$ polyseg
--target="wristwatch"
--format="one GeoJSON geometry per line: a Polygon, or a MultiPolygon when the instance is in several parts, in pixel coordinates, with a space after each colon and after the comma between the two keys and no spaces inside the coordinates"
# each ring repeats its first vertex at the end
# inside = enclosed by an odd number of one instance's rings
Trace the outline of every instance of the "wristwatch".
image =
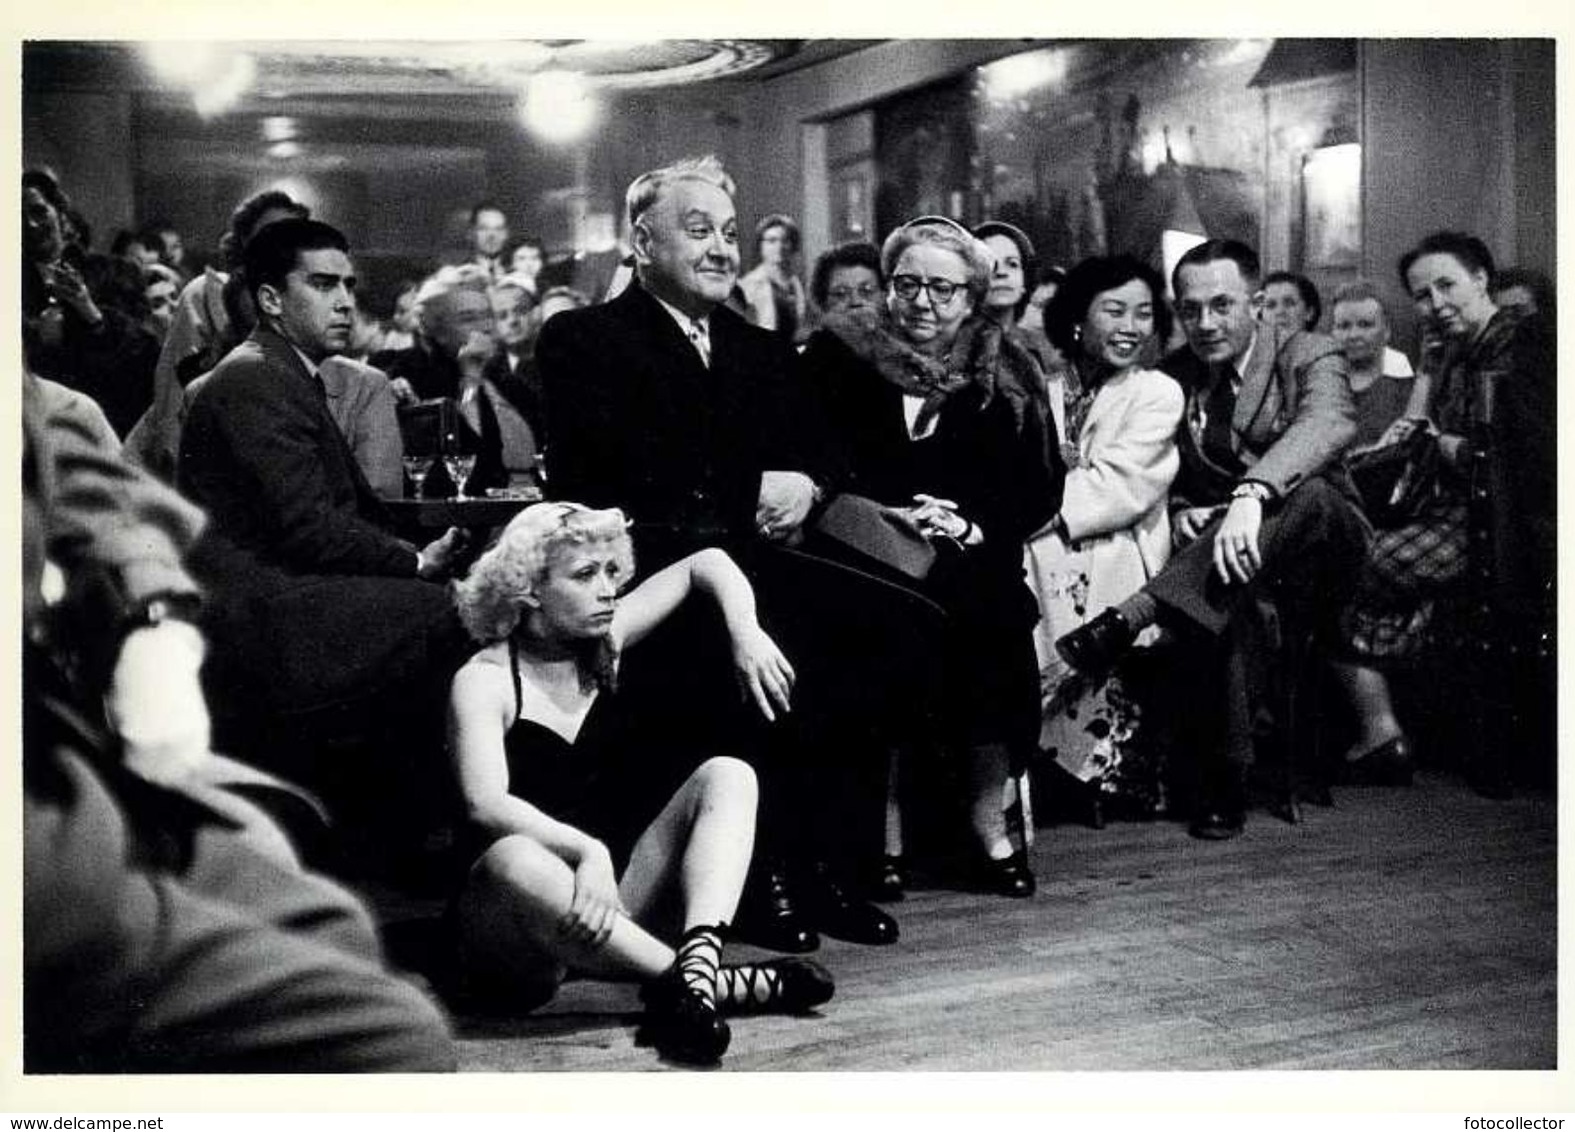
{"type": "Polygon", "coordinates": [[[133,631],[144,628],[151,628],[172,620],[176,620],[195,624],[202,602],[198,595],[169,592],[159,592],[136,603],[118,622],[118,638],[122,640],[133,631]]]}
{"type": "Polygon", "coordinates": [[[1249,498],[1257,500],[1260,504],[1266,505],[1274,499],[1275,493],[1267,484],[1256,480],[1245,480],[1235,486],[1230,493],[1230,499],[1236,499],[1249,498]]]}

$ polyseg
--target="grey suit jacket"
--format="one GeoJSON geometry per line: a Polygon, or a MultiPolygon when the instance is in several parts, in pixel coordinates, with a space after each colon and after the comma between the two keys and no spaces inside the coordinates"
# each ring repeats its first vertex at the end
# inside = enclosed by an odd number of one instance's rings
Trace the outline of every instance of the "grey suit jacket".
{"type": "Polygon", "coordinates": [[[388,531],[388,515],[361,471],[328,407],[328,398],[285,339],[261,327],[222,361],[192,393],[181,437],[179,479],[181,490],[210,511],[217,531],[232,544],[291,575],[337,574],[414,577],[418,559],[414,548],[388,531]]]}
{"type": "Polygon", "coordinates": [[[1337,343],[1327,336],[1305,331],[1286,333],[1263,326],[1244,373],[1232,421],[1232,446],[1248,472],[1242,477],[1214,463],[1203,451],[1203,408],[1217,373],[1185,347],[1173,353],[1160,366],[1185,388],[1188,399],[1177,439],[1183,466],[1172,491],[1171,508],[1218,503],[1241,478],[1263,482],[1283,497],[1311,476],[1338,471],[1339,458],[1352,443],[1357,431],[1355,405],[1349,384],[1347,364],[1337,343]]]}

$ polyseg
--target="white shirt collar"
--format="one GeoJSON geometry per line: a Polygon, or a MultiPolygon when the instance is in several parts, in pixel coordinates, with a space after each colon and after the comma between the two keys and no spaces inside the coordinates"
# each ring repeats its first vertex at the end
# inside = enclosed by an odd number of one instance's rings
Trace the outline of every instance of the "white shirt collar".
{"type": "Polygon", "coordinates": [[[313,361],[291,342],[290,345],[291,348],[302,362],[311,376],[315,378],[320,377],[320,364],[313,361]]]}
{"type": "Polygon", "coordinates": [[[709,331],[709,313],[698,318],[691,316],[647,289],[647,293],[651,295],[670,315],[678,324],[687,336],[690,329],[697,325],[708,335],[709,331]]]}
{"type": "Polygon", "coordinates": [[[1262,336],[1260,330],[1255,329],[1253,336],[1245,350],[1237,357],[1233,361],[1238,381],[1243,380],[1248,370],[1248,363],[1262,336]]]}
{"type": "Polygon", "coordinates": [[[709,367],[710,356],[709,313],[697,318],[686,313],[655,294],[648,291],[676,322],[686,339],[690,340],[701,356],[702,361],[709,367]],[[698,342],[694,336],[698,332],[698,342]]]}

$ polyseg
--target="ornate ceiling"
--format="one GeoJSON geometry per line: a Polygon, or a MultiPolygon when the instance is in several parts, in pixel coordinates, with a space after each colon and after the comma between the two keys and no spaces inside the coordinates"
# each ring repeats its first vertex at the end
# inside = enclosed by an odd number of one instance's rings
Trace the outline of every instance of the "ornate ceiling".
{"type": "Polygon", "coordinates": [[[547,69],[577,72],[595,87],[621,90],[682,85],[720,79],[771,77],[868,46],[873,40],[691,39],[623,41],[561,39],[484,41],[241,41],[217,43],[31,42],[24,46],[24,85],[31,88],[120,88],[152,93],[174,86],[148,60],[159,52],[190,62],[202,52],[246,56],[252,69],[251,89],[264,98],[387,96],[399,98],[513,96],[535,74],[547,69]]]}
{"type": "Polygon", "coordinates": [[[567,70],[580,74],[599,87],[622,89],[670,86],[740,74],[800,51],[802,41],[726,40],[672,40],[622,43],[584,40],[517,40],[482,43],[341,42],[337,43],[286,42],[249,45],[258,69],[259,87],[273,86],[295,95],[345,94],[347,83],[355,93],[419,94],[484,93],[490,90],[516,91],[542,70],[567,70]]]}

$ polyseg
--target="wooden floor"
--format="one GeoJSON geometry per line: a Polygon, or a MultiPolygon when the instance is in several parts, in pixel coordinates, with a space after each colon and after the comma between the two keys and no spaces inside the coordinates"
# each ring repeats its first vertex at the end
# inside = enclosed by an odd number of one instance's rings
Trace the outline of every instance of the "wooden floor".
{"type": "MultiPolygon", "coordinates": [[[[1176,823],[1114,824],[1101,831],[1066,825],[1042,830],[1033,852],[1041,888],[1031,901],[1013,901],[942,890],[917,891],[896,907],[903,938],[891,948],[867,948],[827,940],[818,955],[839,982],[836,998],[812,1018],[736,1018],[725,1071],[1555,1068],[1556,1057],[1556,800],[1547,795],[1492,802],[1470,793],[1452,776],[1422,775],[1413,789],[1342,789],[1334,809],[1310,809],[1298,827],[1254,811],[1245,836],[1228,843],[1195,842],[1176,823]]],[[[640,1071],[665,1069],[653,1051],[633,1044],[638,1002],[631,988],[578,981],[536,1015],[504,1022],[458,1019],[463,1068],[488,1071],[640,1071]]]]}

